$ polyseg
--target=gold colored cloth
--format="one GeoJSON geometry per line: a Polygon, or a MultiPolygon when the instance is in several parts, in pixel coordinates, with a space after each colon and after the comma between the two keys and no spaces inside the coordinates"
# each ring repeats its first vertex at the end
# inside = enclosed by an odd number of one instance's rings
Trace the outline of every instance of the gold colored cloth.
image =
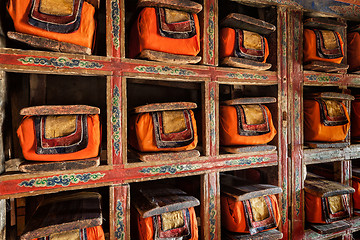
{"type": "Polygon", "coordinates": [[[328,197],[328,200],[330,208],[331,213],[333,214],[344,210],[344,206],[343,205],[341,195],[337,195],[337,196],[328,197]]]}
{"type": "Polygon", "coordinates": [[[183,11],[181,11],[165,8],[165,11],[166,23],[173,23],[186,21],[190,20],[190,17],[188,13],[183,11]]]}
{"type": "Polygon", "coordinates": [[[265,201],[264,197],[256,197],[258,198],[254,198],[250,199],[251,207],[252,208],[253,220],[257,222],[257,221],[261,221],[269,217],[269,214],[267,205],[265,201]]]}
{"type": "Polygon", "coordinates": [[[164,212],[161,216],[162,218],[162,225],[163,231],[165,231],[176,228],[182,227],[184,224],[183,211],[181,210],[177,211],[176,211],[165,213],[164,212]]]}
{"type": "Polygon", "coordinates": [[[40,12],[46,14],[60,16],[65,16],[72,15],[73,13],[73,0],[40,0],[40,12]]]}
{"type": "Polygon", "coordinates": [[[251,49],[262,50],[262,37],[258,34],[257,33],[244,30],[243,29],[244,39],[244,47],[248,49],[251,49]]]}
{"type": "Polygon", "coordinates": [[[69,231],[64,232],[56,233],[50,235],[50,240],[80,240],[79,228],[75,230],[69,231]]]}
{"type": "Polygon", "coordinates": [[[76,131],[76,115],[62,115],[60,116],[48,116],[45,121],[45,138],[49,139],[53,138],[62,137],[70,134],[76,131]]]}
{"type": "Polygon", "coordinates": [[[338,42],[334,32],[333,31],[325,30],[321,30],[322,36],[323,34],[324,41],[324,45],[326,49],[335,49],[339,47],[338,44],[338,42]]]}
{"type": "Polygon", "coordinates": [[[328,114],[331,117],[340,117],[344,115],[343,109],[342,106],[339,101],[333,100],[324,100],[324,102],[325,102],[328,114]]]}
{"type": "Polygon", "coordinates": [[[163,122],[163,130],[164,134],[174,133],[178,132],[183,131],[186,129],[186,124],[184,114],[182,110],[176,111],[178,110],[174,111],[164,111],[162,112],[163,122]]]}
{"type": "Polygon", "coordinates": [[[242,109],[243,108],[246,120],[246,124],[253,125],[261,124],[265,123],[265,121],[262,108],[261,109],[260,105],[242,105],[242,109]]]}

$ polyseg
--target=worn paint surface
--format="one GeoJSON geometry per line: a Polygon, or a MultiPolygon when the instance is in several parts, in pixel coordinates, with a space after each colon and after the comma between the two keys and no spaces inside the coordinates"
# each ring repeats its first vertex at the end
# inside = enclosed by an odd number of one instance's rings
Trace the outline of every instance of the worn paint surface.
{"type": "Polygon", "coordinates": [[[119,199],[116,204],[116,209],[115,216],[116,220],[115,238],[121,240],[125,239],[125,222],[124,224],[125,218],[124,214],[125,215],[122,203],[119,199]]]}
{"type": "Polygon", "coordinates": [[[164,75],[170,75],[189,76],[196,76],[197,74],[196,72],[189,70],[179,68],[175,67],[161,66],[152,67],[154,66],[137,66],[133,69],[137,72],[148,73],[152,73],[164,75]]]}
{"type": "Polygon", "coordinates": [[[105,66],[103,64],[96,62],[82,60],[76,59],[70,59],[66,57],[53,58],[39,57],[25,57],[23,58],[18,58],[17,60],[23,64],[47,66],[51,66],[59,68],[72,68],[93,69],[101,69],[105,66]]]}
{"type": "Polygon", "coordinates": [[[116,156],[120,156],[121,141],[120,143],[121,137],[121,127],[120,120],[121,116],[120,107],[121,102],[120,95],[120,90],[119,88],[116,84],[113,88],[112,108],[112,116],[111,120],[112,124],[112,128],[113,150],[116,156]]]}

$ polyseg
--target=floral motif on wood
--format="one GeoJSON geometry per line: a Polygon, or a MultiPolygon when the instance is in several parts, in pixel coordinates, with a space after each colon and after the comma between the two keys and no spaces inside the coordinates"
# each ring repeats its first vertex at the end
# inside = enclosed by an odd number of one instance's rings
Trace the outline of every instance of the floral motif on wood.
{"type": "Polygon", "coordinates": [[[256,80],[254,79],[263,80],[267,80],[268,78],[268,76],[260,75],[256,74],[242,73],[230,73],[226,74],[226,77],[240,79],[248,79],[253,80],[251,79],[256,80]]]}
{"type": "Polygon", "coordinates": [[[47,59],[49,58],[28,57],[24,57],[26,58],[22,58],[16,59],[20,62],[24,64],[29,64],[45,66],[51,66],[59,68],[63,67],[72,68],[97,69],[100,69],[104,67],[104,65],[97,62],[86,61],[75,59],[70,59],[66,57],[52,58],[47,59]]]}
{"type": "Polygon", "coordinates": [[[125,229],[124,218],[125,220],[124,214],[124,210],[123,208],[122,203],[119,199],[117,202],[116,209],[116,223],[115,238],[117,239],[121,239],[121,240],[125,239],[125,229]]]}
{"type": "Polygon", "coordinates": [[[83,174],[67,174],[55,176],[50,177],[33,179],[29,180],[25,180],[18,184],[21,187],[47,187],[64,186],[68,186],[71,184],[77,184],[81,182],[85,183],[89,181],[95,181],[100,179],[104,177],[106,173],[85,173],[83,174]]]}
{"type": "Polygon", "coordinates": [[[208,26],[207,30],[208,36],[208,50],[209,60],[213,59],[214,55],[214,46],[215,24],[215,20],[214,7],[212,3],[210,6],[209,13],[208,26]]]}
{"type": "Polygon", "coordinates": [[[153,73],[165,75],[172,75],[189,76],[193,76],[197,75],[197,73],[189,70],[171,67],[163,66],[155,66],[157,67],[149,66],[138,66],[134,68],[135,71],[147,73],[153,73]]]}
{"type": "Polygon", "coordinates": [[[198,164],[186,164],[184,165],[174,165],[168,166],[154,167],[144,168],[139,171],[139,172],[147,174],[160,174],[162,173],[175,174],[179,172],[190,171],[196,170],[202,167],[198,164]]]}
{"type": "Polygon", "coordinates": [[[115,48],[115,49],[119,49],[120,43],[120,37],[119,39],[120,31],[120,10],[118,0],[112,0],[111,3],[111,10],[112,28],[113,44],[115,48]]]}
{"type": "Polygon", "coordinates": [[[119,109],[120,103],[120,91],[118,86],[116,85],[115,85],[113,90],[112,109],[112,117],[111,122],[112,120],[113,135],[112,133],[114,151],[117,156],[119,156],[120,152],[120,138],[121,140],[120,133],[120,107],[119,109]]]}
{"type": "Polygon", "coordinates": [[[258,163],[269,161],[271,159],[268,157],[247,157],[249,158],[244,158],[233,160],[225,161],[225,164],[231,166],[235,166],[252,165],[258,163]]]}

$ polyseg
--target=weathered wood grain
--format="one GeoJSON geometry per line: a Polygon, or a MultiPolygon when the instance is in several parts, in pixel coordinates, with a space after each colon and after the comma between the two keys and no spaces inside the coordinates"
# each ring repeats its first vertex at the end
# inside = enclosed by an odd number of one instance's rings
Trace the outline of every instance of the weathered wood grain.
{"type": "Polygon", "coordinates": [[[337,222],[326,224],[310,224],[310,228],[316,232],[320,233],[321,234],[329,234],[338,232],[343,231],[351,227],[352,226],[348,223],[344,221],[337,221],[337,222]]]}
{"type": "Polygon", "coordinates": [[[42,106],[36,106],[32,107],[24,108],[20,110],[20,115],[61,115],[82,114],[100,114],[100,110],[99,108],[85,105],[46,105],[42,106]]]}
{"type": "Polygon", "coordinates": [[[198,13],[202,10],[202,5],[198,3],[188,0],[139,0],[138,3],[138,7],[162,7],[174,9],[193,13],[197,14],[198,13]]]}
{"type": "Polygon", "coordinates": [[[355,189],[351,187],[337,182],[331,181],[325,179],[309,178],[311,179],[306,179],[304,182],[304,188],[305,192],[307,192],[313,195],[320,197],[327,197],[345,194],[355,193],[355,189]]]}
{"type": "Polygon", "coordinates": [[[272,151],[276,151],[277,147],[272,145],[253,145],[251,146],[244,146],[232,147],[222,146],[220,149],[226,152],[235,154],[251,152],[255,152],[272,151]]]}
{"type": "Polygon", "coordinates": [[[22,235],[20,240],[26,240],[44,236],[48,236],[52,233],[57,232],[68,231],[76,229],[92,227],[102,225],[101,196],[100,194],[93,192],[83,192],[81,193],[77,193],[46,199],[41,203],[34,214],[28,222],[22,235]]]}
{"type": "Polygon", "coordinates": [[[197,108],[197,104],[192,102],[169,102],[167,103],[157,103],[149,104],[141,106],[135,107],[133,110],[134,113],[138,113],[151,112],[160,111],[175,110],[192,109],[197,108]]]}
{"type": "Polygon", "coordinates": [[[352,175],[356,177],[360,178],[360,168],[352,168],[352,175]]]}
{"type": "Polygon", "coordinates": [[[254,18],[243,14],[237,13],[232,13],[228,15],[222,20],[221,19],[220,26],[223,27],[230,27],[230,28],[246,30],[258,33],[262,35],[270,34],[271,33],[275,31],[276,31],[276,26],[274,25],[259,19],[254,18]]]}
{"type": "Polygon", "coordinates": [[[279,231],[275,229],[274,229],[267,231],[258,233],[254,235],[237,233],[231,232],[224,229],[222,231],[223,238],[221,239],[228,240],[276,240],[281,239],[283,238],[283,234],[279,231]]]}
{"type": "Polygon", "coordinates": [[[268,184],[252,184],[243,179],[231,175],[225,174],[221,174],[220,176],[221,192],[232,197],[238,201],[242,201],[261,196],[268,195],[278,194],[282,193],[282,188],[280,187],[268,184]]]}
{"type": "Polygon", "coordinates": [[[70,43],[65,42],[61,42],[56,40],[46,38],[28,34],[18,32],[14,32],[10,31],[8,33],[7,31],[7,36],[11,39],[24,43],[36,48],[44,49],[58,52],[82,54],[91,55],[92,51],[91,49],[86,47],[70,43]]]}
{"type": "Polygon", "coordinates": [[[314,98],[333,99],[342,100],[355,100],[355,97],[349,94],[333,92],[319,92],[321,93],[307,94],[303,97],[307,99],[314,98]]]}
{"type": "Polygon", "coordinates": [[[46,162],[26,161],[20,164],[19,169],[21,172],[25,172],[29,173],[34,172],[54,171],[76,170],[84,169],[92,167],[96,167],[100,165],[100,157],[95,157],[97,158],[82,159],[71,161],[46,162]]]}
{"type": "Polygon", "coordinates": [[[250,98],[239,98],[223,101],[220,103],[223,105],[232,105],[249,104],[259,104],[272,103],[276,103],[277,99],[274,97],[256,97],[252,98],[248,97],[250,98]]]}
{"type": "Polygon", "coordinates": [[[221,60],[221,65],[232,67],[242,68],[246,69],[261,70],[266,70],[270,69],[272,65],[269,63],[264,63],[251,60],[243,58],[233,57],[226,57],[222,59],[221,60]]]}
{"type": "Polygon", "coordinates": [[[172,152],[166,152],[146,153],[138,152],[138,151],[131,149],[128,150],[132,152],[132,153],[136,155],[140,160],[144,162],[148,162],[163,161],[171,159],[173,161],[179,161],[181,160],[195,158],[200,156],[200,152],[197,150],[180,151],[172,152]]]}
{"type": "Polygon", "coordinates": [[[350,145],[350,143],[348,142],[305,142],[305,145],[311,148],[344,148],[350,145]]]}
{"type": "Polygon", "coordinates": [[[169,53],[150,50],[143,50],[137,57],[137,58],[150,60],[154,61],[170,63],[175,64],[195,64],[200,62],[202,58],[200,57],[202,56],[193,56],[174,54],[169,53]]]}
{"type": "Polygon", "coordinates": [[[325,29],[330,30],[336,31],[340,31],[348,26],[347,25],[347,24],[343,22],[338,21],[333,19],[327,18],[309,18],[305,20],[304,21],[304,27],[307,28],[325,29]]]}
{"type": "Polygon", "coordinates": [[[349,65],[345,64],[341,64],[319,61],[311,61],[313,62],[305,63],[304,62],[304,67],[303,65],[304,70],[308,70],[324,72],[333,73],[346,73],[346,72],[349,67],[349,65]]]}
{"type": "Polygon", "coordinates": [[[200,204],[199,200],[192,196],[186,195],[188,194],[179,189],[162,187],[164,188],[139,188],[134,198],[134,203],[136,208],[141,216],[145,218],[161,214],[166,212],[170,212],[191,207],[197,206],[200,204]]]}

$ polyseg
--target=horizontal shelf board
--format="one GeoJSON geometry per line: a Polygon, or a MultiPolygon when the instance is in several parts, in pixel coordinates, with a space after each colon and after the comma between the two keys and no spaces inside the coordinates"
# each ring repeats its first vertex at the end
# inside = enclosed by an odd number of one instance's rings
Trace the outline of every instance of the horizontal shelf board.
{"type": "Polygon", "coordinates": [[[360,144],[352,144],[347,148],[345,149],[347,153],[347,155],[346,155],[348,159],[356,159],[360,158],[360,144]]]}
{"type": "Polygon", "coordinates": [[[69,171],[45,172],[37,174],[18,173],[14,174],[9,174],[0,176],[0,198],[8,198],[15,195],[37,195],[44,190],[55,191],[64,191],[70,188],[79,189],[86,187],[91,184],[100,185],[110,185],[114,182],[132,182],[163,178],[169,178],[192,175],[199,175],[211,171],[216,171],[237,170],[256,167],[274,166],[278,165],[278,157],[277,153],[265,153],[241,154],[230,154],[214,157],[200,157],[191,161],[181,162],[167,161],[152,163],[141,163],[112,166],[104,166],[76,171],[69,171]]]}
{"type": "Polygon", "coordinates": [[[315,85],[325,85],[323,86],[330,85],[345,85],[346,83],[346,78],[344,74],[329,73],[310,71],[304,71],[304,85],[310,85],[308,86],[315,85]]]}
{"type": "Polygon", "coordinates": [[[305,234],[304,239],[311,240],[321,240],[332,239],[336,237],[342,236],[342,235],[346,234],[347,230],[346,230],[339,232],[331,234],[320,234],[312,230],[306,230],[304,236],[305,234]]]}
{"type": "Polygon", "coordinates": [[[278,79],[277,72],[271,71],[259,71],[237,68],[216,67],[216,79],[215,81],[219,83],[229,83],[227,84],[240,83],[242,84],[247,83],[252,84],[273,85],[278,84],[279,80],[278,79]]]}
{"type": "Polygon", "coordinates": [[[312,164],[330,162],[336,161],[345,160],[347,150],[343,149],[331,149],[327,148],[325,149],[304,149],[304,160],[305,164],[312,164]]]}
{"type": "Polygon", "coordinates": [[[346,221],[351,224],[350,232],[351,230],[351,232],[355,232],[360,230],[360,216],[356,216],[352,217],[350,220],[346,221]]]}
{"type": "Polygon", "coordinates": [[[55,53],[36,51],[31,51],[12,49],[0,49],[0,69],[15,72],[36,72],[44,74],[47,73],[53,74],[58,72],[70,74],[89,75],[111,75],[111,73],[113,66],[110,58],[97,56],[92,56],[76,54],[71,54],[55,53]]]}

